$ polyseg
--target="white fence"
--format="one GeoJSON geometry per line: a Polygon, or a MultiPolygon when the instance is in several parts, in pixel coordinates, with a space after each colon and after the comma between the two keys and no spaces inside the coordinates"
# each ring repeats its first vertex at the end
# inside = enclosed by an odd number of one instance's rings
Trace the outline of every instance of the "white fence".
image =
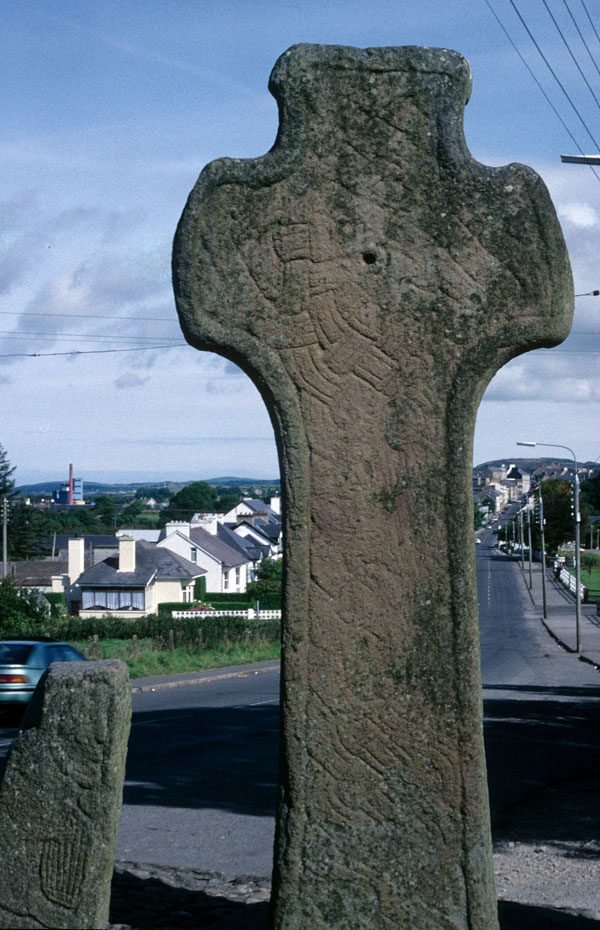
{"type": "MultiPolygon", "coordinates": [[[[574,576],[570,574],[566,567],[563,567],[560,572],[559,579],[563,585],[569,589],[574,594],[576,590],[576,580],[574,576]]],[[[579,599],[581,602],[585,601],[586,589],[580,582],[579,589],[579,599]]]]}
{"type": "Polygon", "coordinates": [[[172,619],[183,619],[192,618],[200,620],[206,617],[238,617],[250,620],[281,620],[281,610],[269,610],[259,609],[258,616],[254,608],[249,608],[245,610],[190,610],[172,611],[172,619]]]}

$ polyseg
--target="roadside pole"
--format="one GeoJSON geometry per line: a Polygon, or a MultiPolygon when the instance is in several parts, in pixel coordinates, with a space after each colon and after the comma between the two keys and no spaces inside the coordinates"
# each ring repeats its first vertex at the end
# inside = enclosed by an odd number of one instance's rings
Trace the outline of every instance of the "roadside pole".
{"type": "Polygon", "coordinates": [[[6,578],[8,573],[7,552],[7,536],[8,514],[8,499],[5,495],[2,499],[2,526],[3,548],[3,578],[6,578]]]}
{"type": "Polygon", "coordinates": [[[531,591],[533,584],[532,573],[532,544],[531,521],[531,508],[528,501],[527,508],[527,519],[528,541],[528,555],[529,577],[529,587],[531,591]]]}
{"type": "Polygon", "coordinates": [[[581,599],[580,595],[581,581],[580,552],[580,525],[581,521],[579,495],[579,479],[577,465],[575,461],[574,488],[575,528],[575,560],[576,582],[576,592],[575,596],[576,606],[576,650],[578,654],[581,653],[581,599]]]}
{"type": "Polygon", "coordinates": [[[524,572],[524,542],[523,519],[523,512],[521,508],[519,511],[519,527],[520,549],[520,554],[521,568],[524,572]]]}
{"type": "Polygon", "coordinates": [[[541,546],[542,570],[542,589],[543,611],[543,618],[547,620],[546,576],[545,574],[546,568],[545,535],[544,526],[545,528],[545,522],[543,512],[543,500],[541,491],[541,487],[538,488],[539,500],[539,518],[540,524],[541,546]]]}

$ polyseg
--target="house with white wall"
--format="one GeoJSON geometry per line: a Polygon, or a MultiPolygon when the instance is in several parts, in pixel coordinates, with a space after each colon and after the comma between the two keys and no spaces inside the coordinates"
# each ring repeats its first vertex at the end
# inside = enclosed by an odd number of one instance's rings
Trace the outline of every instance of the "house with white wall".
{"type": "Polygon", "coordinates": [[[167,549],[180,555],[188,561],[204,570],[206,579],[206,593],[244,593],[250,580],[251,560],[242,552],[230,546],[215,533],[211,533],[202,527],[181,521],[166,524],[164,535],[157,544],[157,548],[167,549]]]}
{"type": "Polygon", "coordinates": [[[118,616],[130,618],[154,613],[160,604],[168,602],[191,603],[194,599],[194,587],[196,579],[204,575],[205,570],[170,550],[161,549],[150,543],[125,536],[119,538],[119,553],[85,569],[84,564],[84,541],[80,539],[69,540],[69,552],[68,573],[62,584],[70,610],[89,617],[118,616]]]}

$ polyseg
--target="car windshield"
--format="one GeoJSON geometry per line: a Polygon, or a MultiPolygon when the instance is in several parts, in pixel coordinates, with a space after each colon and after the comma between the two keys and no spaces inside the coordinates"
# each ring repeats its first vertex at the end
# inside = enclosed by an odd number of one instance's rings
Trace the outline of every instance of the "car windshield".
{"type": "Polygon", "coordinates": [[[14,643],[5,643],[0,643],[0,665],[25,665],[33,648],[32,644],[14,643]]]}

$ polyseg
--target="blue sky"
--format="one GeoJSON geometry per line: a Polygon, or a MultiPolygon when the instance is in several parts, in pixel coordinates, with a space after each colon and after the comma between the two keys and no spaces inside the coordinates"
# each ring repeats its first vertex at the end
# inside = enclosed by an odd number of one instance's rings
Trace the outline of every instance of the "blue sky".
{"type": "MultiPolygon", "coordinates": [[[[599,288],[600,182],[587,167],[560,164],[560,153],[575,153],[575,147],[483,0],[343,0],[280,2],[269,0],[71,0],[3,0],[0,56],[3,63],[0,154],[0,440],[17,470],[17,483],[65,477],[69,461],[84,480],[190,479],[229,474],[271,478],[279,473],[270,422],[255,387],[230,362],[181,344],[170,283],[170,255],[173,232],[186,199],[204,163],[221,156],[257,157],[271,147],[277,130],[276,106],[266,87],[276,57],[297,41],[365,46],[417,44],[455,48],[469,59],[473,75],[473,95],[464,115],[466,140],[475,158],[492,166],[519,160],[537,169],[550,188],[569,247],[577,294],[599,288]],[[23,354],[118,349],[112,353],[27,357],[23,354]]],[[[482,403],[475,438],[475,461],[517,456],[516,438],[556,441],[573,447],[581,460],[600,457],[599,297],[577,298],[574,333],[559,351],[534,352],[509,364],[492,381],[482,403]]],[[[586,129],[600,139],[600,107],[586,86],[541,1],[515,0],[516,5],[579,111],[582,123],[546,70],[509,0],[493,0],[493,7],[584,151],[598,152],[586,129]]],[[[600,13],[591,0],[546,0],[594,91],[600,99],[600,41],[587,17],[586,8],[600,34],[600,13]],[[590,59],[569,16],[571,10],[593,55],[590,59]]]]}

